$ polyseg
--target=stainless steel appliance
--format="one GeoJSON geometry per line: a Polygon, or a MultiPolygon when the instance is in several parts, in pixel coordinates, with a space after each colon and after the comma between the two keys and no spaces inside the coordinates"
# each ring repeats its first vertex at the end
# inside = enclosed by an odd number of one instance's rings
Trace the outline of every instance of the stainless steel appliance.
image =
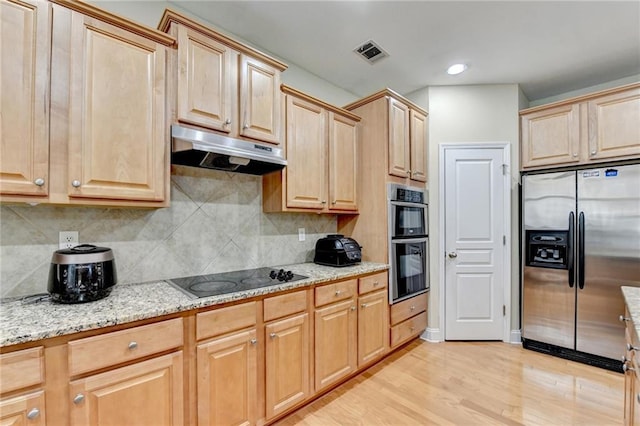
{"type": "Polygon", "coordinates": [[[523,175],[523,282],[522,334],[524,347],[546,352],[615,370],[621,369],[620,356],[625,345],[624,327],[617,319],[625,310],[620,286],[640,286],[640,164],[635,164],[579,170],[523,175]]]}
{"type": "Polygon", "coordinates": [[[396,184],[388,184],[389,222],[388,226],[390,270],[390,288],[389,297],[392,304],[425,292],[429,290],[428,262],[428,210],[426,193],[423,189],[396,184]]]}
{"type": "Polygon", "coordinates": [[[110,248],[86,244],[82,244],[69,249],[62,249],[54,252],[50,267],[48,283],[48,291],[51,295],[52,300],[61,303],[81,303],[93,301],[109,296],[113,286],[117,283],[117,276],[114,255],[110,248]]]}
{"type": "Polygon", "coordinates": [[[205,275],[193,276],[178,278],[167,280],[167,282],[191,298],[198,298],[232,293],[276,285],[285,282],[296,281],[309,278],[283,269],[264,267],[255,269],[241,270],[205,275]]]}
{"type": "Polygon", "coordinates": [[[317,240],[315,247],[314,263],[324,265],[337,267],[350,266],[360,262],[362,257],[361,252],[361,246],[353,239],[340,234],[331,234],[317,240]]]}

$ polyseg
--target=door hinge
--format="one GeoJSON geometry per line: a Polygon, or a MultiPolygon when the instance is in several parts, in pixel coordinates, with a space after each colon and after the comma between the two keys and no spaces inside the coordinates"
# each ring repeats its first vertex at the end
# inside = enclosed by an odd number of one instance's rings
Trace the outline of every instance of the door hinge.
{"type": "Polygon", "coordinates": [[[503,305],[503,316],[506,316],[506,305],[503,305]]]}
{"type": "Polygon", "coordinates": [[[508,171],[508,165],[506,164],[502,164],[502,173],[503,175],[507,175],[508,171]]]}
{"type": "Polygon", "coordinates": [[[507,236],[503,235],[503,245],[506,245],[506,237],[507,236]]]}

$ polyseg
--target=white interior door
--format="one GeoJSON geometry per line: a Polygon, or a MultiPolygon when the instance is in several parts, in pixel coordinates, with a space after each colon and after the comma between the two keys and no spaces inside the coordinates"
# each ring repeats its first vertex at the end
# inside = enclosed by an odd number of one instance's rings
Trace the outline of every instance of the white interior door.
{"type": "Polygon", "coordinates": [[[508,228],[505,226],[510,214],[508,204],[509,179],[506,174],[505,148],[453,148],[444,150],[444,170],[445,274],[445,340],[503,340],[505,323],[505,269],[508,228]]]}

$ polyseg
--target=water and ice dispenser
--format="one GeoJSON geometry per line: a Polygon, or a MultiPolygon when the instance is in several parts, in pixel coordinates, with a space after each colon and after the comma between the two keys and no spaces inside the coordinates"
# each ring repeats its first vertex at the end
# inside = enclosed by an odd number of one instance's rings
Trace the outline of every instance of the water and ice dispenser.
{"type": "Polygon", "coordinates": [[[569,231],[532,230],[526,230],[526,266],[559,269],[568,269],[569,243],[569,231]]]}

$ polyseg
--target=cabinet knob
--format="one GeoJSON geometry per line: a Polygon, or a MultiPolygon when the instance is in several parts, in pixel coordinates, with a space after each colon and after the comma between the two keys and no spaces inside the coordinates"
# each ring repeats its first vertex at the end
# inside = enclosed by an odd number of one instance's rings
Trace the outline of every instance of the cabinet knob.
{"type": "Polygon", "coordinates": [[[333,200],[331,204],[334,205],[336,205],[337,201],[335,200],[333,200]]]}
{"type": "Polygon", "coordinates": [[[133,350],[137,348],[138,346],[137,342],[135,341],[131,341],[128,345],[128,349],[131,350],[133,350]]]}
{"type": "Polygon", "coordinates": [[[413,304],[411,307],[410,305],[410,310],[413,311],[415,310],[415,306],[413,304]]]}
{"type": "Polygon", "coordinates": [[[572,155],[574,158],[579,156],[578,155],[577,153],[573,153],[572,155]]]}
{"type": "Polygon", "coordinates": [[[254,338],[250,340],[250,344],[252,345],[256,345],[257,343],[257,339],[254,338]]]}
{"type": "Polygon", "coordinates": [[[598,152],[596,150],[592,150],[590,153],[592,155],[594,155],[598,152]]]}
{"type": "Polygon", "coordinates": [[[73,180],[71,183],[72,186],[76,188],[80,187],[81,186],[81,182],[78,180],[73,180]]]}
{"type": "Polygon", "coordinates": [[[355,311],[356,310],[356,306],[352,306],[350,309],[351,311],[355,311]]]}
{"type": "Polygon", "coordinates": [[[243,130],[244,128],[245,130],[249,128],[249,126],[246,122],[243,126],[243,130]]]}
{"type": "Polygon", "coordinates": [[[626,317],[625,317],[622,315],[619,316],[619,321],[622,322],[626,322],[631,320],[630,318],[626,317]]]}
{"type": "Polygon", "coordinates": [[[27,417],[29,419],[33,419],[37,418],[40,414],[40,412],[38,408],[33,408],[28,412],[27,417]]]}
{"type": "Polygon", "coordinates": [[[623,364],[622,368],[625,373],[628,371],[635,371],[635,369],[633,368],[628,367],[628,364],[624,363],[626,364],[623,364]]]}
{"type": "Polygon", "coordinates": [[[231,123],[231,119],[227,118],[224,123],[226,125],[230,125],[231,123]]]}
{"type": "Polygon", "coordinates": [[[44,185],[45,181],[43,178],[38,178],[36,179],[35,179],[34,183],[36,186],[40,186],[40,187],[44,185]]]}
{"type": "Polygon", "coordinates": [[[270,338],[274,339],[275,338],[277,337],[277,334],[275,333],[270,333],[270,338]]]}
{"type": "Polygon", "coordinates": [[[327,201],[326,200],[322,200],[321,203],[322,205],[323,203],[323,205],[327,203],[327,201]]]}
{"type": "Polygon", "coordinates": [[[450,252],[448,255],[448,257],[453,259],[456,258],[457,258],[458,254],[455,252],[450,252]]]}
{"type": "Polygon", "coordinates": [[[409,169],[407,172],[408,177],[409,176],[411,175],[411,171],[409,169]]]}
{"type": "Polygon", "coordinates": [[[377,282],[376,280],[374,283],[373,281],[373,286],[378,286],[379,284],[378,280],[377,282]]]}
{"type": "Polygon", "coordinates": [[[85,397],[81,392],[74,397],[73,402],[75,404],[79,404],[83,402],[85,398],[85,397]]]}
{"type": "Polygon", "coordinates": [[[629,351],[635,351],[638,349],[629,343],[628,342],[626,346],[628,352],[629,351]]]}
{"type": "Polygon", "coordinates": [[[340,290],[336,290],[335,292],[335,296],[339,296],[340,295],[342,291],[340,290]]]}
{"type": "Polygon", "coordinates": [[[367,304],[363,303],[362,305],[361,303],[361,308],[366,308],[367,306],[367,304]]]}

